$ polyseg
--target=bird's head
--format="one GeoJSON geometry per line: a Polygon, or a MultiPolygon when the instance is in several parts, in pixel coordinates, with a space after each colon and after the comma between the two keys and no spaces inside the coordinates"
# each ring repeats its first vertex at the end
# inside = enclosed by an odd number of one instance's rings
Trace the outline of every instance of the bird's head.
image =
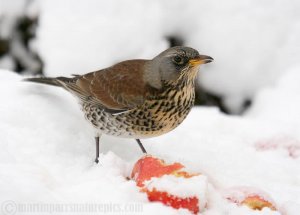
{"type": "Polygon", "coordinates": [[[148,65],[148,74],[149,78],[153,80],[152,84],[157,88],[159,88],[159,84],[163,81],[169,82],[172,81],[174,82],[184,75],[187,77],[195,78],[200,65],[212,62],[213,58],[209,56],[204,55],[200,55],[198,51],[192,48],[188,47],[181,46],[177,46],[168,49],[164,51],[150,61],[148,65]]]}

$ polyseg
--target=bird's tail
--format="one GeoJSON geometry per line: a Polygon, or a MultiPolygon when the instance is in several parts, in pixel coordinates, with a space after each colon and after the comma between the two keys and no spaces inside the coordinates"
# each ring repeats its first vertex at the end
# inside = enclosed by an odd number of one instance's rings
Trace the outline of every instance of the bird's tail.
{"type": "Polygon", "coordinates": [[[50,85],[54,86],[63,87],[62,82],[65,82],[70,81],[68,80],[72,78],[60,77],[55,78],[45,77],[35,77],[33,78],[26,78],[22,80],[24,81],[28,81],[38,83],[50,85]]]}

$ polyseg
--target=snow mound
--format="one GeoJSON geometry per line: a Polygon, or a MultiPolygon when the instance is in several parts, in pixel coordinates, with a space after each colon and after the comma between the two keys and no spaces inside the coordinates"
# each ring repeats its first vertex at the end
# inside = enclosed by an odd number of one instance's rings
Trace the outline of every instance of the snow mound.
{"type": "MultiPolygon", "coordinates": [[[[0,75],[0,96],[2,100],[0,108],[0,205],[12,199],[16,204],[42,203],[73,204],[94,203],[105,205],[116,204],[122,209],[131,204],[139,206],[137,214],[187,214],[187,212],[166,207],[158,203],[149,203],[145,195],[140,192],[134,181],[127,180],[135,161],[139,159],[142,155],[134,141],[107,137],[101,138],[101,165],[94,165],[93,160],[95,151],[93,132],[90,126],[84,119],[76,100],[66,92],[61,89],[49,86],[44,86],[20,81],[23,78],[11,72],[1,70],[0,75]]],[[[271,97],[262,101],[258,99],[246,117],[237,117],[223,115],[215,108],[194,108],[188,117],[179,128],[161,137],[144,140],[144,144],[148,152],[169,162],[176,161],[181,162],[193,172],[200,172],[207,177],[208,185],[207,195],[208,209],[202,213],[206,215],[219,214],[269,214],[276,215],[285,212],[289,215],[297,215],[300,209],[299,167],[300,163],[299,157],[292,157],[280,150],[257,150],[257,143],[263,140],[267,140],[280,136],[288,137],[296,141],[300,140],[298,129],[293,126],[300,124],[297,118],[290,117],[285,120],[277,116],[277,108],[272,109],[267,105],[272,102],[271,97]],[[272,211],[266,208],[261,211],[255,211],[229,203],[221,195],[221,190],[235,186],[250,186],[263,190],[271,196],[281,212],[272,211]],[[263,118],[260,114],[268,110],[272,112],[268,118],[263,118]]],[[[300,77],[294,73],[293,78],[282,77],[283,82],[289,82],[288,86],[294,87],[279,87],[272,91],[272,96],[280,98],[282,92],[289,94],[298,89],[295,79],[300,77]]],[[[299,115],[300,108],[296,108],[289,113],[295,116],[299,115]]],[[[300,107],[300,103],[295,100],[291,100],[294,107],[300,107]]],[[[32,212],[27,214],[37,214],[32,212]]]]}

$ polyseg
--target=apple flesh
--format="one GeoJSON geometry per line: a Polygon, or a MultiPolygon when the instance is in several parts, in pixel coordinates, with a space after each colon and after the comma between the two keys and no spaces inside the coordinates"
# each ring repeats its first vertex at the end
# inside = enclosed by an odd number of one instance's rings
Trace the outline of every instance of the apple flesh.
{"type": "Polygon", "coordinates": [[[232,187],[234,188],[230,188],[223,191],[223,196],[228,200],[231,202],[235,203],[238,205],[243,205],[249,207],[250,209],[257,210],[261,210],[266,207],[271,209],[272,210],[276,211],[275,203],[274,202],[265,192],[253,187],[232,187]]]}
{"type": "Polygon", "coordinates": [[[254,210],[261,210],[265,207],[271,208],[270,209],[275,211],[276,209],[274,205],[270,202],[269,201],[264,199],[260,196],[259,195],[255,195],[253,196],[249,196],[244,199],[241,203],[243,205],[245,205],[254,210]]]}

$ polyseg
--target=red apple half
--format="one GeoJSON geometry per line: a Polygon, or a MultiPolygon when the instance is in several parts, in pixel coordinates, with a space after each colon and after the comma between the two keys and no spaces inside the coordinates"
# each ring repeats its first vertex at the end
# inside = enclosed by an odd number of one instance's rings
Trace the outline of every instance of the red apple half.
{"type": "Polygon", "coordinates": [[[134,165],[131,176],[136,182],[141,189],[141,191],[147,194],[149,201],[157,201],[177,209],[181,208],[186,209],[195,214],[201,211],[203,211],[206,206],[206,199],[207,181],[205,176],[198,174],[190,173],[184,170],[184,166],[180,163],[167,164],[161,159],[148,155],[138,160],[134,165]]]}

